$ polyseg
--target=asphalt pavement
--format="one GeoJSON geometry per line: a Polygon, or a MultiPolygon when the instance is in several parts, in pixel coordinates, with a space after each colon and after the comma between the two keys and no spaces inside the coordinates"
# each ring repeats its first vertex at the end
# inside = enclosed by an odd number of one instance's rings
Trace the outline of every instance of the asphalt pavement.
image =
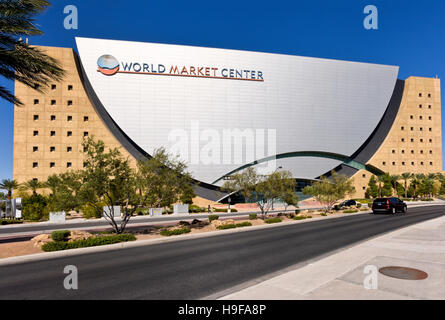
{"type": "Polygon", "coordinates": [[[300,265],[381,234],[424,221],[440,217],[445,214],[445,206],[428,206],[426,207],[410,208],[407,214],[387,215],[365,215],[361,214],[263,229],[151,245],[23,263],[14,265],[0,266],[0,299],[201,299],[260,278],[264,278],[291,266],[300,265]],[[63,281],[66,276],[63,272],[66,265],[74,265],[78,268],[79,290],[64,290],[63,281]]]}

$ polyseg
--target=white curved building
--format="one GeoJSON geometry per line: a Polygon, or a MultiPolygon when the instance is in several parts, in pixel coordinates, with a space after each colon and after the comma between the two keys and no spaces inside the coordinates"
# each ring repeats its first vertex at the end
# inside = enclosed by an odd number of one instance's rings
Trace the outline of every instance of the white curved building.
{"type": "MultiPolygon", "coordinates": [[[[372,172],[441,171],[442,163],[441,144],[440,83],[439,79],[411,78],[406,81],[398,80],[398,67],[373,64],[244,51],[173,45],[83,38],[76,38],[78,56],[69,49],[45,48],[56,55],[61,55],[64,63],[73,71],[66,83],[77,81],[82,85],[77,95],[87,97],[92,117],[97,117],[114,143],[124,148],[132,158],[138,159],[148,156],[158,148],[165,147],[187,161],[194,178],[202,183],[197,192],[203,198],[218,200],[219,195],[214,194],[224,177],[252,165],[272,171],[281,168],[288,170],[298,179],[314,179],[335,169],[352,176],[367,170],[372,172]],[[400,134],[406,134],[407,144],[412,139],[430,141],[423,147],[420,142],[415,144],[415,157],[408,145],[404,147],[400,134]],[[392,160],[396,155],[401,157],[394,166],[392,160]],[[404,127],[395,128],[401,120],[404,127]],[[431,120],[424,123],[419,118],[431,120]]],[[[19,156],[15,157],[15,175],[24,176],[18,163],[19,156]]],[[[62,101],[70,94],[69,90],[60,94],[62,101]]],[[[65,161],[66,155],[61,154],[61,162],[65,161]]]]}

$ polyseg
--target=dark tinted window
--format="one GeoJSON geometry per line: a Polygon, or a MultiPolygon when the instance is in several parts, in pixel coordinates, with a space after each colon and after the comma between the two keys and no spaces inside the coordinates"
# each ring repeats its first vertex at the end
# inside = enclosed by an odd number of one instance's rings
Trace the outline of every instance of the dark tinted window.
{"type": "Polygon", "coordinates": [[[388,200],[385,198],[378,198],[374,201],[377,202],[385,202],[388,200]]]}

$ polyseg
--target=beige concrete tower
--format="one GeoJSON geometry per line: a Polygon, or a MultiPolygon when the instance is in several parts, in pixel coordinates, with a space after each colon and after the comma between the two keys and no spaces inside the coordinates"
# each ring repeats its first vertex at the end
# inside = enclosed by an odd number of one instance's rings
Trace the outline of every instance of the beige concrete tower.
{"type": "MultiPolygon", "coordinates": [[[[409,77],[405,82],[405,87],[401,104],[397,116],[391,129],[383,144],[372,158],[369,163],[382,170],[391,174],[401,174],[406,172],[415,173],[438,173],[443,171],[442,152],[442,132],[440,79],[416,77],[409,77]]],[[[364,197],[371,174],[365,171],[360,171],[354,177],[355,185],[357,192],[356,197],[364,197]]]]}

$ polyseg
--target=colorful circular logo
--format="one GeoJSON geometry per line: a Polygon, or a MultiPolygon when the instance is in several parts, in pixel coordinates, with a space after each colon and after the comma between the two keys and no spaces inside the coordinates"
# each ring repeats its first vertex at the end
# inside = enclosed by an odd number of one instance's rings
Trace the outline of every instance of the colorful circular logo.
{"type": "Polygon", "coordinates": [[[117,59],[110,55],[104,55],[99,58],[97,63],[98,65],[98,71],[105,75],[110,76],[114,75],[118,72],[120,67],[119,63],[117,59]]]}

